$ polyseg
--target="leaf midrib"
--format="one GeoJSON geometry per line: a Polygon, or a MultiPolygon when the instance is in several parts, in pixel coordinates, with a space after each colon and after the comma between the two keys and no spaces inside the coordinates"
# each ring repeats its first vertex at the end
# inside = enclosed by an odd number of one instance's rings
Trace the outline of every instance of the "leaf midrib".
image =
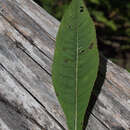
{"type": "Polygon", "coordinates": [[[76,48],[77,46],[76,51],[76,86],[75,91],[76,95],[75,93],[76,97],[76,102],[75,105],[76,103],[75,107],[76,111],[75,109],[75,130],[77,130],[77,106],[78,108],[77,103],[77,97],[78,93],[77,95],[78,91],[77,88],[78,90],[78,45],[79,47],[78,42],[78,31],[76,32],[77,36],[76,34],[77,40],[76,38],[77,42],[76,46],[77,44],[76,48]]]}
{"type": "Polygon", "coordinates": [[[78,94],[78,58],[79,60],[78,53],[78,49],[79,51],[78,47],[79,49],[78,36],[78,21],[77,23],[78,17],[78,1],[76,5],[77,6],[76,10],[77,8],[76,13],[77,14],[75,14],[77,19],[76,22],[76,82],[75,95],[76,95],[75,99],[76,97],[75,102],[75,130],[77,130],[77,116],[78,110],[77,112],[78,106],[77,98],[78,94]]]}

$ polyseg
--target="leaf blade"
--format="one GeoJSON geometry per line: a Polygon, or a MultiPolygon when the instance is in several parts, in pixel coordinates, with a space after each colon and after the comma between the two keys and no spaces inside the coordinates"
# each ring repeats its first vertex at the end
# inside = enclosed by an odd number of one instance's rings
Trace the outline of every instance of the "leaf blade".
{"type": "Polygon", "coordinates": [[[56,47],[54,56],[54,60],[52,68],[52,76],[53,82],[57,96],[63,109],[67,119],[67,123],[70,130],[81,130],[82,128],[82,124],[84,116],[89,100],[94,83],[96,79],[98,68],[99,60],[98,56],[98,52],[96,42],[96,34],[93,23],[86,9],[82,0],[73,0],[65,14],[62,20],[58,33],[56,40],[56,47]]]}

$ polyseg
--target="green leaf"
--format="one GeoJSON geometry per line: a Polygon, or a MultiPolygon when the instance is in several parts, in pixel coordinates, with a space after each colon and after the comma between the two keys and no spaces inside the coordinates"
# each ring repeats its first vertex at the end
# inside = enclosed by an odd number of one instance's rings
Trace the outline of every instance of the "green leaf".
{"type": "Polygon", "coordinates": [[[128,72],[130,72],[130,69],[128,69],[128,72]]]}
{"type": "Polygon", "coordinates": [[[106,26],[110,27],[112,30],[116,31],[117,29],[116,25],[113,20],[109,20],[104,16],[104,12],[98,11],[92,11],[92,12],[95,16],[97,21],[103,22],[106,26]]]}
{"type": "Polygon", "coordinates": [[[100,1],[98,0],[90,0],[92,3],[97,4],[99,5],[100,3],[100,1]]]}
{"type": "Polygon", "coordinates": [[[52,75],[53,83],[55,90],[57,96],[62,107],[66,117],[69,130],[81,130],[82,128],[84,116],[88,105],[89,100],[97,75],[99,61],[99,57],[98,52],[96,41],[96,34],[95,29],[93,23],[85,6],[82,0],[73,0],[66,12],[62,20],[58,33],[56,40],[56,47],[54,57],[54,62],[52,68],[52,75]]]}

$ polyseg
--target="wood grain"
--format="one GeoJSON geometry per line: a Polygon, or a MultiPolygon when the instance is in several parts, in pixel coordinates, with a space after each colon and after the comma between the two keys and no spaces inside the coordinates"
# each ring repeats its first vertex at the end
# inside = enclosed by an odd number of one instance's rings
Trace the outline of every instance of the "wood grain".
{"type": "MultiPolygon", "coordinates": [[[[8,120],[14,119],[19,119],[19,123],[16,125],[21,129],[27,129],[33,130],[33,128],[43,130],[41,129],[56,130],[67,129],[65,117],[61,108],[58,102],[52,85],[51,76],[51,67],[53,56],[55,43],[55,39],[58,28],[60,23],[54,18],[42,9],[31,0],[0,0],[0,63],[1,67],[0,76],[0,111],[4,114],[9,118],[8,120]],[[25,128],[21,127],[21,124],[24,124],[24,121],[28,123],[25,123],[25,128]],[[8,116],[9,114],[6,110],[12,112],[12,115],[8,116]],[[9,109],[3,109],[7,105],[9,109]],[[11,116],[15,114],[16,118],[11,116]],[[22,112],[18,113],[20,109],[22,112]]],[[[112,63],[111,61],[107,60],[101,56],[100,71],[99,70],[98,80],[96,81],[90,104],[88,110],[90,112],[85,115],[90,119],[85,120],[85,124],[88,124],[86,130],[130,130],[130,74],[125,70],[112,63]]],[[[9,120],[9,124],[3,119],[0,113],[0,127],[2,127],[2,130],[16,128],[15,124],[9,120]]]]}

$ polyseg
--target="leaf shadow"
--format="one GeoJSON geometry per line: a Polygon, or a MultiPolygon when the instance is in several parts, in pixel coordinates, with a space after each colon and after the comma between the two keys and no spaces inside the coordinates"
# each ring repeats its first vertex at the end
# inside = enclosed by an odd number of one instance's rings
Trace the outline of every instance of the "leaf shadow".
{"type": "Polygon", "coordinates": [[[83,124],[83,130],[85,130],[88,124],[89,118],[91,114],[95,104],[97,100],[98,96],[99,95],[105,79],[106,75],[107,60],[108,59],[104,59],[106,58],[101,54],[100,53],[99,68],[99,69],[96,81],[95,82],[92,92],[89,102],[89,104],[86,111],[83,124]]]}

